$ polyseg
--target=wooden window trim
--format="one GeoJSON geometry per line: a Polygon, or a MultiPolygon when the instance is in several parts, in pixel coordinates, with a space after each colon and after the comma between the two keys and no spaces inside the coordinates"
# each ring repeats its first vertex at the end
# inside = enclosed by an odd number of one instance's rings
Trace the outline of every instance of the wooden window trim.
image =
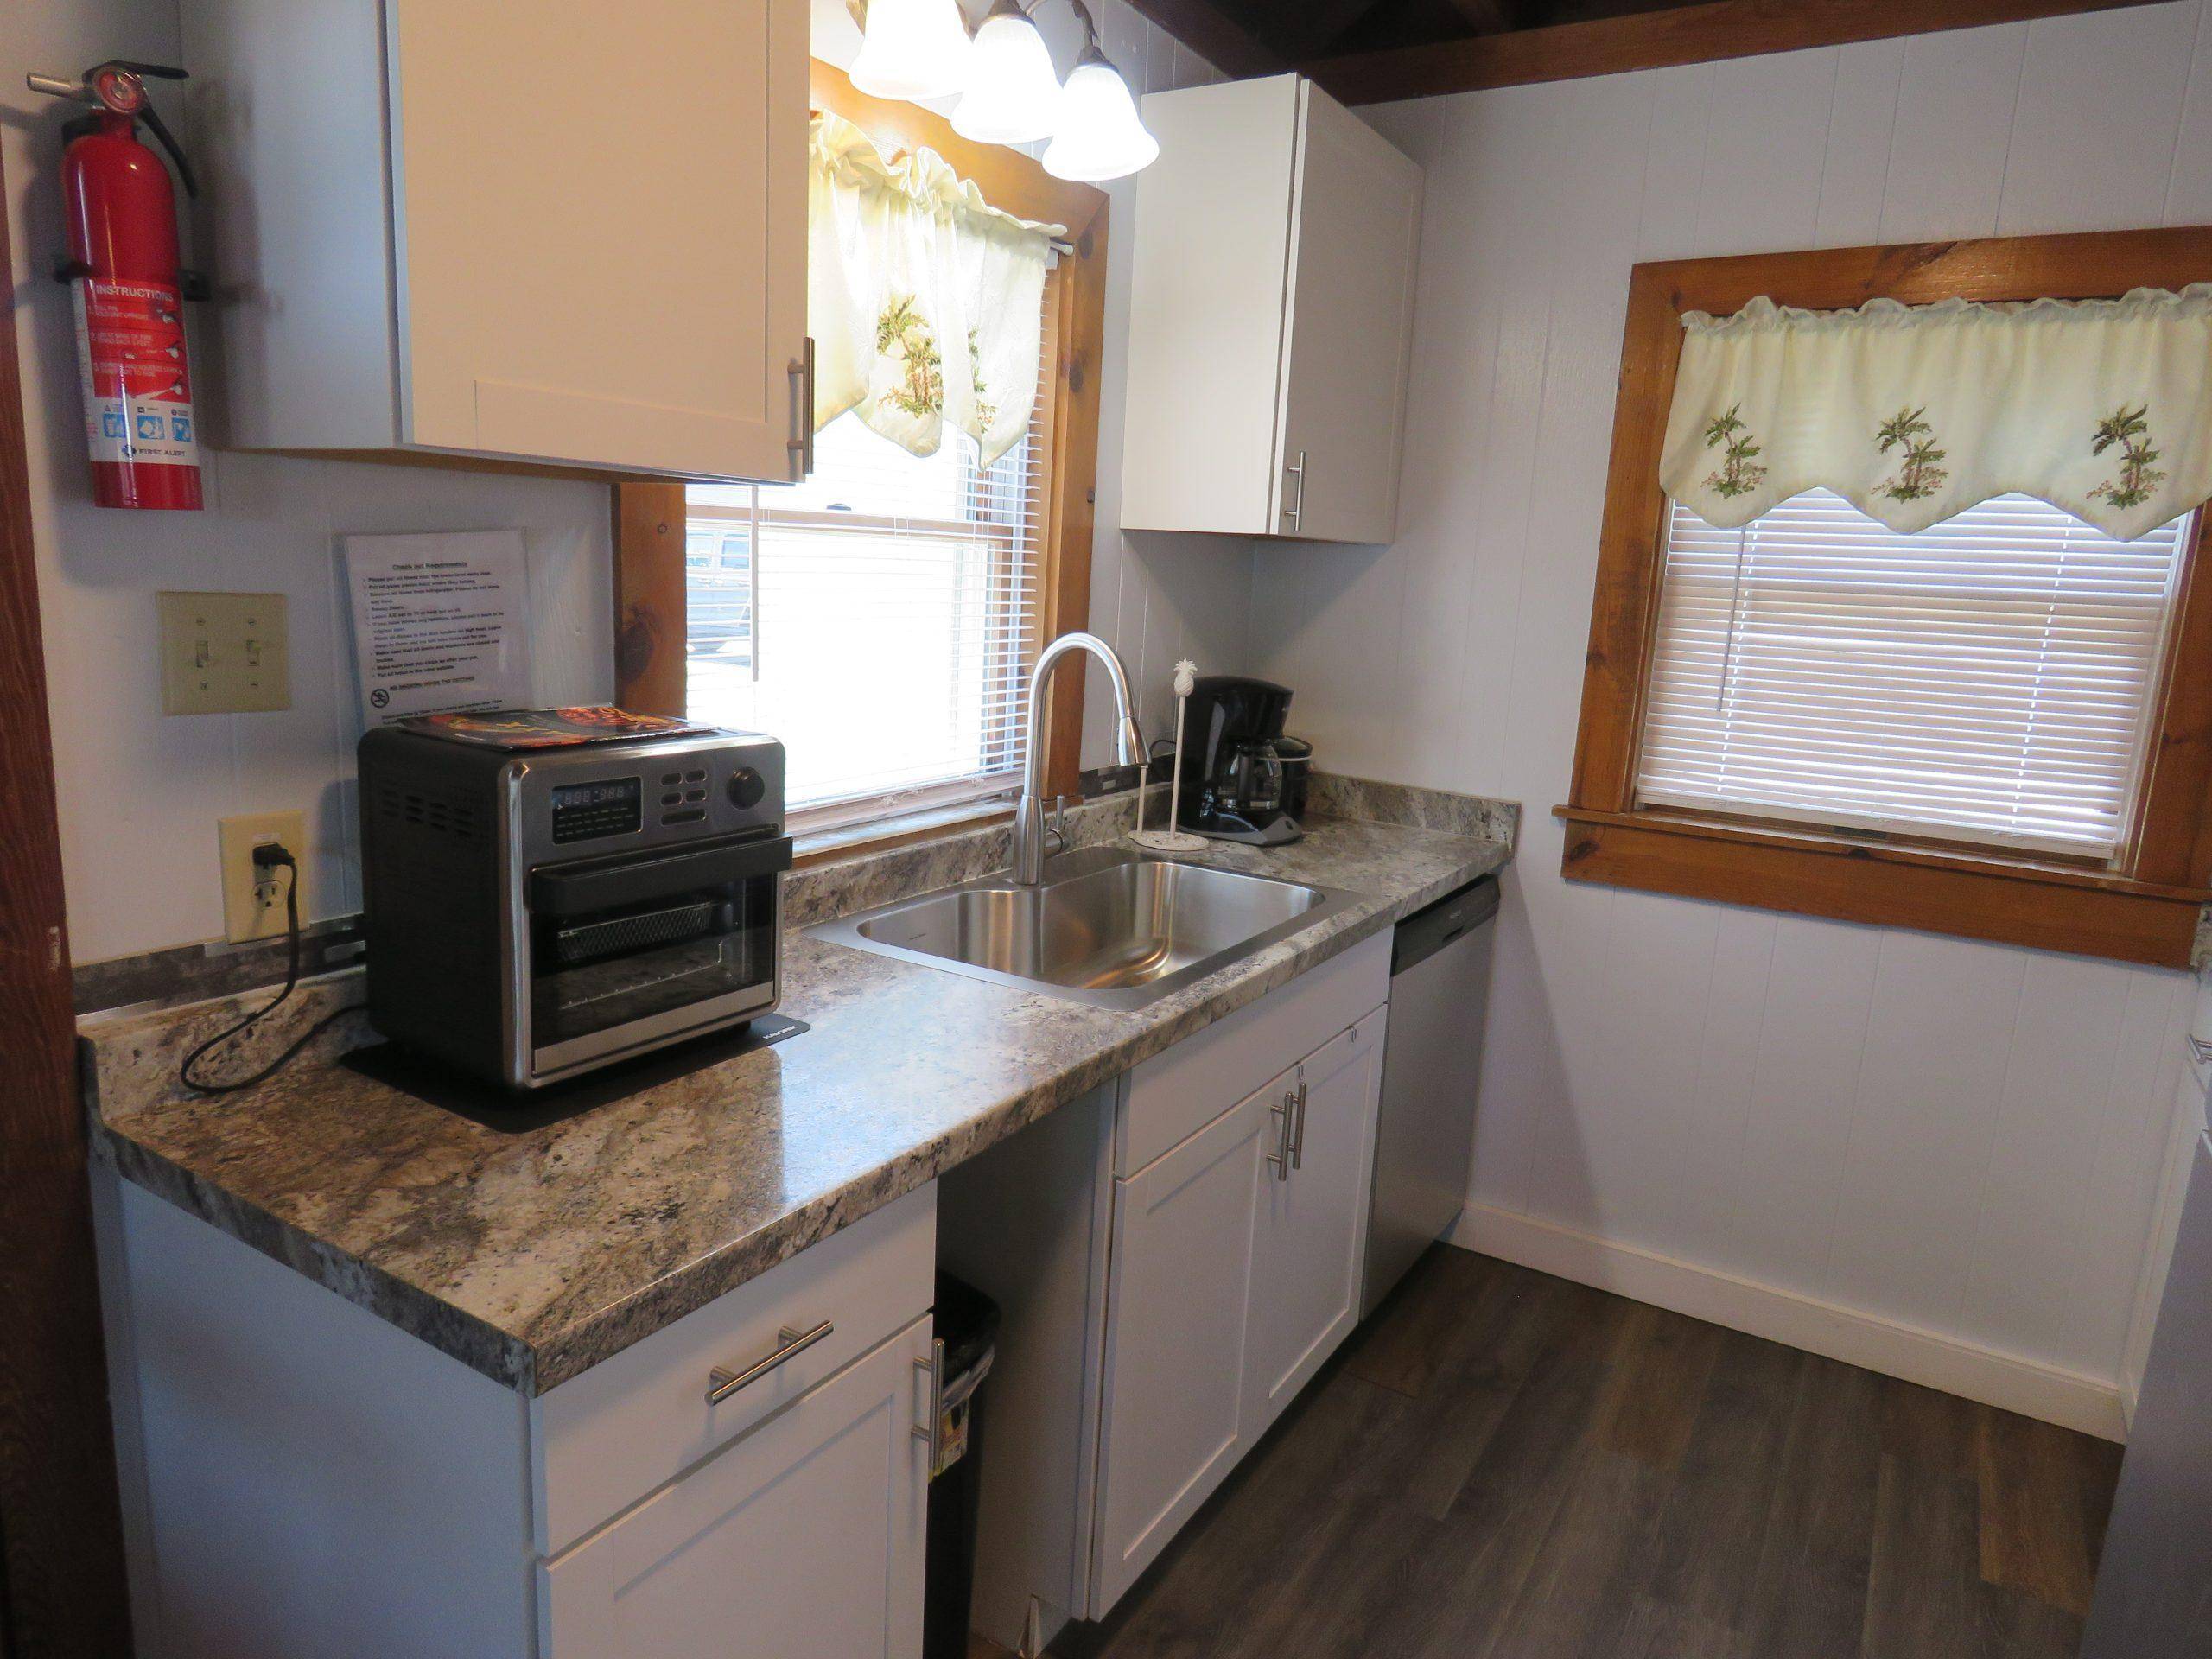
{"type": "Polygon", "coordinates": [[[1843,249],[1637,264],[1631,276],[1580,723],[1568,803],[1554,810],[1568,824],[1561,873],[1568,879],[2171,967],[2190,965],[2202,906],[2212,899],[2212,512],[2201,513],[2180,574],[2174,634],[2158,690],[2134,831],[2112,868],[1778,826],[1634,803],[1637,753],[1656,632],[1668,503],[1657,474],[1688,310],[1728,315],[1761,295],[1782,305],[1826,310],[1854,307],[1878,296],[1920,305],[1954,296],[1984,302],[2113,297],[2136,287],[2175,288],[2212,278],[2212,226],[1843,249]]]}
{"type": "MultiPolygon", "coordinates": [[[[992,205],[1023,219],[1065,225],[1075,251],[1057,267],[1061,290],[1056,313],[1054,419],[1047,438],[1050,489],[1042,531],[1040,630],[1046,640],[1088,626],[1108,252],[1109,198],[1096,188],[1054,179],[1032,157],[1006,147],[975,143],[958,136],[944,118],[917,105],[870,98],[855,91],[845,73],[818,60],[811,64],[811,105],[851,119],[886,150],[927,147],[977,184],[992,205]]],[[[680,481],[625,481],[613,487],[613,587],[617,697],[623,706],[646,712],[681,715],[685,700],[684,488],[680,481]]],[[[1044,737],[1046,788],[1056,794],[1078,793],[1085,659],[1077,652],[1054,670],[1044,737]]],[[[876,841],[840,845],[837,857],[922,838],[893,828],[876,841]]],[[[924,833],[948,834],[975,827],[964,822],[924,833]]],[[[976,821],[987,821],[1004,810],[983,808],[976,821]]]]}

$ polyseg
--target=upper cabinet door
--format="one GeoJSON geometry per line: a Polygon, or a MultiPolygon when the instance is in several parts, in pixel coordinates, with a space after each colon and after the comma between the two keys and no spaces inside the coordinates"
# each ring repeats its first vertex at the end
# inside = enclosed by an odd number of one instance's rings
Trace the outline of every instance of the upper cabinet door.
{"type": "Polygon", "coordinates": [[[1423,181],[1419,168],[1326,94],[1305,83],[1286,323],[1279,458],[1282,471],[1274,533],[1306,539],[1374,543],[1394,539],[1423,181]]]}
{"type": "Polygon", "coordinates": [[[683,474],[773,479],[789,477],[804,323],[808,15],[805,0],[555,0],[519,7],[496,0],[386,0],[401,442],[412,446],[683,474]]]}
{"type": "Polygon", "coordinates": [[[1162,144],[1160,159],[1138,176],[1122,508],[1123,527],[1367,543],[1393,538],[1422,181],[1418,167],[1309,82],[1287,75],[1151,94],[1143,114],[1162,144]]]}
{"type": "Polygon", "coordinates": [[[1149,95],[1143,117],[1162,146],[1160,158],[1137,176],[1122,502],[1123,527],[1255,534],[1264,531],[1271,508],[1283,315],[1289,252],[1287,228],[1294,194],[1300,82],[1288,75],[1149,95]]]}

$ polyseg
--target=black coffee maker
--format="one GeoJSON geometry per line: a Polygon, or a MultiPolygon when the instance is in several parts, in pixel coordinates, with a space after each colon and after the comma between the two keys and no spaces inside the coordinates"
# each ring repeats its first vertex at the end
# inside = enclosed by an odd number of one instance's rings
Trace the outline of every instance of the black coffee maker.
{"type": "Polygon", "coordinates": [[[1292,694],[1287,688],[1257,678],[1211,675],[1197,678],[1185,713],[1183,752],[1178,756],[1182,808],[1179,827],[1211,838],[1272,846],[1298,839],[1303,831],[1284,807],[1284,767],[1274,744],[1282,737],[1292,694]]]}

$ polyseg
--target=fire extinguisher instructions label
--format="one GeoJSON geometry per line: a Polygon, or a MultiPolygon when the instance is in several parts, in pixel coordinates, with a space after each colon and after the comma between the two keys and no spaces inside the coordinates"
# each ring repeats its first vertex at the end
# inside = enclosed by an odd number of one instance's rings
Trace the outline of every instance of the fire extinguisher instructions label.
{"type": "Polygon", "coordinates": [[[198,448],[186,359],[181,296],[173,284],[83,276],[72,284],[88,449],[93,461],[197,467],[198,448]]]}

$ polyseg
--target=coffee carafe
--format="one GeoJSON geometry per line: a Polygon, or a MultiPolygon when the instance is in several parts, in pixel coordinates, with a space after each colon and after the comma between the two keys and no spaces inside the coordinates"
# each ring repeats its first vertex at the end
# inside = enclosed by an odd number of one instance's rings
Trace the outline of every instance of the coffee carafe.
{"type": "Polygon", "coordinates": [[[1184,753],[1177,758],[1182,783],[1182,828],[1211,838],[1272,846],[1297,839],[1303,830],[1283,808],[1284,772],[1274,742],[1282,736],[1292,694],[1287,688],[1257,678],[1211,675],[1197,679],[1187,707],[1184,753]]]}

